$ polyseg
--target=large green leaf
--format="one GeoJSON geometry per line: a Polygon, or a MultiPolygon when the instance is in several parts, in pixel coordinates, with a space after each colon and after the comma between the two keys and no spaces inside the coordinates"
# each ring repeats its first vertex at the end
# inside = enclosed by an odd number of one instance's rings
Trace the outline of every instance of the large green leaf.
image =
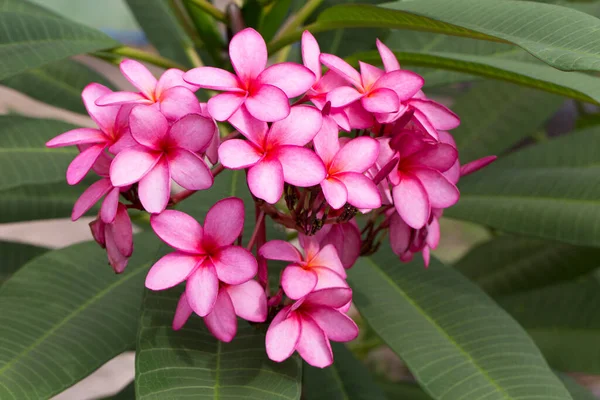
{"type": "Polygon", "coordinates": [[[119,392],[113,396],[109,397],[108,397],[104,400],[135,400],[136,396],[135,395],[135,384],[136,383],[132,382],[129,384],[119,392]]]}
{"type": "Polygon", "coordinates": [[[367,368],[358,360],[353,355],[345,346],[344,344],[331,342],[331,346],[334,353],[334,364],[328,368],[322,369],[316,368],[304,363],[303,374],[303,395],[308,400],[385,400],[385,394],[377,384],[373,381],[367,368]]]}
{"type": "Polygon", "coordinates": [[[492,154],[500,154],[522,139],[535,133],[549,117],[553,115],[564,101],[561,97],[525,88],[498,82],[480,82],[469,91],[458,98],[452,108],[461,118],[461,125],[452,132],[459,150],[461,163],[466,163],[478,158],[492,154]]]}
{"type": "Polygon", "coordinates": [[[265,352],[265,337],[263,332],[239,319],[237,336],[229,343],[223,343],[214,338],[206,328],[201,318],[193,315],[181,331],[173,331],[171,325],[180,292],[175,289],[163,292],[147,292],[145,297],[138,336],[136,360],[136,394],[138,399],[158,399],[191,397],[195,398],[224,400],[245,398],[266,400],[275,399],[300,399],[302,367],[299,358],[294,357],[280,364],[270,361],[265,352]]]}
{"type": "Polygon", "coordinates": [[[105,252],[93,241],[50,252],[31,261],[11,277],[0,289],[0,389],[0,398],[20,400],[48,398],[72,385],[88,375],[109,359],[131,347],[135,339],[144,278],[149,265],[157,259],[159,246],[158,241],[153,234],[143,234],[135,237],[135,253],[125,273],[117,276],[107,264],[105,252]]]}
{"type": "Polygon", "coordinates": [[[387,399],[392,400],[431,400],[432,398],[417,385],[409,382],[399,382],[395,383],[387,382],[380,382],[379,384],[385,392],[387,399]]]}
{"type": "Polygon", "coordinates": [[[69,164],[77,154],[77,148],[62,148],[50,149],[45,147],[45,143],[50,139],[64,132],[76,128],[73,125],[55,120],[30,118],[13,115],[0,116],[0,172],[0,190],[31,184],[45,184],[54,182],[65,181],[65,172],[69,164]]]}
{"type": "Polygon", "coordinates": [[[478,285],[490,295],[495,296],[519,292],[550,285],[562,281],[573,279],[600,267],[600,249],[511,236],[501,236],[476,247],[455,264],[455,268],[478,285]]]}
{"type": "Polygon", "coordinates": [[[25,0],[0,0],[0,65],[0,79],[4,79],[15,74],[78,54],[100,50],[118,46],[118,42],[96,30],[62,18],[37,6],[32,5],[25,0]]]}
{"type": "Polygon", "coordinates": [[[533,146],[507,156],[484,170],[463,179],[459,184],[461,195],[459,203],[445,211],[446,216],[475,222],[508,232],[544,238],[579,245],[600,246],[600,200],[599,170],[600,154],[595,150],[600,143],[600,129],[591,128],[576,133],[533,146]]]}
{"type": "Polygon", "coordinates": [[[12,242],[0,242],[0,286],[15,272],[29,260],[48,251],[48,249],[27,244],[12,242]]]}
{"type": "Polygon", "coordinates": [[[357,265],[349,271],[349,281],[354,290],[353,299],[361,314],[375,331],[406,363],[422,387],[436,400],[463,399],[572,399],[564,387],[551,371],[540,353],[524,330],[477,287],[457,272],[434,260],[428,269],[424,269],[421,258],[403,266],[387,246],[372,257],[359,259],[357,265]]]}
{"type": "Polygon", "coordinates": [[[203,47],[210,55],[215,65],[224,69],[223,51],[226,47],[221,33],[214,18],[198,7],[191,1],[182,1],[183,4],[199,36],[203,43],[203,47]]]}
{"type": "Polygon", "coordinates": [[[526,329],[542,351],[552,367],[564,371],[575,371],[596,374],[600,373],[600,317],[600,283],[597,275],[592,275],[588,279],[562,284],[504,297],[499,300],[499,304],[503,307],[526,329]]]}
{"type": "Polygon", "coordinates": [[[167,0],[126,0],[127,3],[135,18],[144,31],[148,39],[164,57],[174,60],[181,64],[189,67],[193,66],[186,50],[194,48],[192,41],[180,25],[170,8],[167,0]]]}
{"type": "Polygon", "coordinates": [[[37,100],[83,114],[87,114],[81,98],[81,92],[90,82],[96,82],[112,88],[111,83],[101,75],[84,65],[72,60],[67,59],[45,65],[13,76],[0,82],[0,84],[21,92],[37,100]]]}
{"type": "Polygon", "coordinates": [[[326,9],[312,26],[315,31],[354,27],[381,27],[420,30],[479,39],[513,43],[523,48],[538,58],[556,68],[564,70],[594,71],[600,69],[600,44],[593,39],[600,26],[600,21],[593,16],[568,8],[554,5],[508,0],[501,1],[491,0],[422,0],[418,1],[401,1],[385,4],[386,8],[366,5],[340,5],[326,9]]]}

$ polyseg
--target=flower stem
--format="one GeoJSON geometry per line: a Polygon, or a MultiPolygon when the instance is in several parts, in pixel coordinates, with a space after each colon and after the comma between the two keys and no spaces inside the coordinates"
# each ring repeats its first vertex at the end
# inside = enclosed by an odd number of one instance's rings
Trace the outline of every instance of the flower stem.
{"type": "Polygon", "coordinates": [[[194,5],[213,17],[219,21],[227,24],[228,22],[226,15],[220,10],[213,5],[207,0],[184,0],[189,3],[194,5]]]}
{"type": "Polygon", "coordinates": [[[118,56],[135,59],[140,61],[144,61],[159,67],[166,68],[175,68],[179,69],[186,70],[186,67],[179,64],[169,59],[138,49],[126,46],[122,46],[113,49],[108,52],[118,56]]]}
{"type": "Polygon", "coordinates": [[[250,252],[255,243],[261,227],[264,223],[265,211],[261,209],[260,209],[259,213],[256,219],[256,224],[251,237],[246,248],[250,252]]]}

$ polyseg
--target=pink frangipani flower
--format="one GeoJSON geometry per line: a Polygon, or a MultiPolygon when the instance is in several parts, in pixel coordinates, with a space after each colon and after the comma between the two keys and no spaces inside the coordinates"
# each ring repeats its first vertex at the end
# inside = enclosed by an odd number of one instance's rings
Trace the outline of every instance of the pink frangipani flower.
{"type": "MultiPolygon", "coordinates": [[[[230,342],[235,336],[237,332],[237,320],[236,316],[252,322],[264,322],[267,317],[267,299],[263,288],[256,280],[250,280],[249,281],[238,285],[229,285],[221,283],[217,297],[212,311],[204,317],[204,321],[210,332],[218,339],[224,342],[230,342]]],[[[182,328],[193,312],[193,310],[188,301],[186,291],[181,296],[178,303],[173,322],[173,329],[178,330],[182,328]]]]}
{"type": "Polygon", "coordinates": [[[351,301],[352,293],[351,288],[330,288],[315,291],[291,304],[283,308],[276,316],[269,327],[266,336],[266,351],[270,359],[277,362],[281,362],[288,359],[296,350],[309,365],[321,368],[327,367],[333,363],[333,355],[329,341],[346,342],[355,339],[358,335],[358,328],[352,319],[337,309],[351,301]]]}
{"type": "Polygon", "coordinates": [[[300,187],[307,187],[319,184],[326,177],[325,168],[320,158],[310,149],[303,147],[313,139],[321,127],[322,121],[321,113],[312,106],[294,106],[285,119],[273,123],[269,130],[264,122],[251,123],[244,126],[240,124],[234,124],[238,129],[248,140],[234,139],[223,142],[219,148],[219,157],[223,166],[230,169],[242,169],[249,168],[247,177],[250,190],[254,196],[273,204],[279,200],[283,192],[284,182],[300,187]]]}
{"type": "Polygon", "coordinates": [[[320,247],[323,248],[330,244],[334,246],[345,270],[351,268],[358,258],[360,254],[361,246],[361,236],[360,231],[354,219],[346,223],[330,224],[324,225],[322,229],[317,232],[314,236],[319,243],[320,247]]]}
{"type": "Polygon", "coordinates": [[[207,213],[203,227],[192,217],[182,212],[174,210],[169,210],[151,216],[151,225],[156,234],[165,242],[177,250],[161,258],[150,270],[146,278],[146,287],[152,290],[165,290],[186,281],[186,297],[191,309],[200,316],[205,317],[213,310],[219,293],[219,282],[231,285],[239,285],[252,279],[257,274],[257,261],[250,252],[241,247],[232,245],[242,231],[244,220],[244,208],[242,200],[238,198],[227,198],[216,203],[207,213]]]}
{"type": "Polygon", "coordinates": [[[332,287],[347,287],[345,270],[333,245],[326,245],[322,249],[314,238],[299,234],[299,240],[305,252],[304,256],[290,243],[280,240],[272,240],[263,245],[259,250],[259,254],[266,259],[288,261],[292,263],[284,269],[281,278],[281,284],[286,295],[292,299],[299,299],[314,290],[332,287]]]}
{"type": "Polygon", "coordinates": [[[414,253],[421,252],[424,260],[425,267],[429,266],[430,258],[430,251],[438,246],[440,238],[440,230],[439,219],[443,211],[436,209],[432,210],[432,215],[429,222],[423,227],[419,229],[411,228],[393,208],[389,213],[390,223],[389,221],[390,235],[390,242],[393,252],[398,255],[403,262],[407,262],[413,259],[414,253]]]}
{"type": "Polygon", "coordinates": [[[138,146],[128,148],[118,153],[110,167],[110,176],[113,186],[120,187],[139,182],[138,191],[140,200],[145,209],[152,213],[159,213],[165,209],[169,201],[171,186],[171,178],[184,188],[191,190],[205,190],[213,185],[213,176],[199,153],[206,149],[214,135],[214,122],[198,114],[189,114],[176,121],[170,126],[166,118],[156,109],[146,106],[137,106],[131,112],[129,119],[130,131],[138,146]]]}
{"type": "Polygon", "coordinates": [[[236,74],[221,69],[210,67],[201,67],[190,70],[183,76],[186,81],[200,87],[225,92],[211,98],[208,102],[209,113],[218,121],[226,121],[243,106],[251,116],[261,121],[273,122],[286,118],[290,111],[289,99],[304,94],[313,84],[315,77],[310,70],[301,65],[289,62],[280,63],[266,68],[268,55],[265,41],[258,32],[251,28],[247,28],[235,35],[232,39],[229,46],[229,55],[236,74]]]}
{"type": "Polygon", "coordinates": [[[100,216],[95,220],[90,223],[90,229],[95,240],[101,247],[106,249],[109,262],[116,273],[122,273],[125,269],[128,262],[128,258],[133,254],[133,230],[130,218],[126,208],[123,204],[118,203],[115,218],[111,223],[105,223],[100,216]]]}

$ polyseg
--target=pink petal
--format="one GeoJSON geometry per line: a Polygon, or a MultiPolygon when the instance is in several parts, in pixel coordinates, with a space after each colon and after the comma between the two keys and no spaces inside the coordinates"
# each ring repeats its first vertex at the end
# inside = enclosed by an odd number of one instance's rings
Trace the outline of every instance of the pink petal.
{"type": "Polygon", "coordinates": [[[423,78],[414,72],[403,70],[397,70],[387,73],[377,80],[373,86],[373,89],[384,88],[393,90],[397,95],[400,101],[405,101],[411,98],[420,90],[424,83],[423,78]]]}
{"type": "Polygon", "coordinates": [[[211,67],[198,67],[200,68],[195,68],[188,71],[183,75],[183,79],[188,82],[203,88],[222,91],[234,91],[240,89],[240,84],[237,77],[233,74],[223,69],[211,67]]]}
{"type": "Polygon", "coordinates": [[[284,308],[279,313],[269,327],[266,334],[266,351],[269,358],[274,361],[281,362],[287,359],[294,353],[300,337],[302,329],[300,322],[295,314],[291,314],[288,318],[276,324],[275,323],[279,316],[287,313],[290,311],[284,308]]]}
{"type": "Polygon", "coordinates": [[[167,210],[159,214],[152,215],[150,221],[152,228],[159,238],[174,248],[187,253],[195,254],[199,254],[203,253],[202,248],[200,245],[203,237],[203,228],[194,218],[185,213],[175,210],[167,210]]]}
{"type": "MultiPolygon", "coordinates": [[[[112,188],[112,184],[111,186],[112,190],[108,192],[102,204],[100,214],[102,220],[106,223],[112,223],[116,217],[119,201],[120,192],[119,188],[112,188]]],[[[106,180],[110,182],[107,178],[106,180]]]]}
{"type": "Polygon", "coordinates": [[[344,184],[340,181],[334,177],[329,177],[331,178],[324,179],[320,184],[325,198],[327,202],[333,209],[337,210],[341,208],[346,204],[348,197],[348,193],[346,188],[344,184]]]}
{"type": "MultiPolygon", "coordinates": [[[[109,152],[116,155],[123,150],[127,148],[134,147],[140,147],[139,143],[134,140],[130,132],[128,131],[122,135],[114,144],[109,147],[109,152]]],[[[110,167],[110,164],[107,166],[110,167]]]]}
{"type": "Polygon", "coordinates": [[[366,111],[376,113],[390,113],[397,112],[400,104],[397,95],[393,90],[385,88],[379,88],[373,90],[367,95],[362,98],[361,102],[366,111]]]}
{"type": "Polygon", "coordinates": [[[425,189],[427,193],[431,207],[438,208],[446,208],[456,204],[460,195],[458,189],[439,172],[435,170],[427,168],[420,168],[413,171],[425,189]]]}
{"type": "Polygon", "coordinates": [[[230,197],[219,201],[212,206],[207,213],[205,218],[204,225],[205,242],[209,242],[214,246],[229,246],[236,240],[243,230],[245,211],[243,201],[235,197],[230,197]]]}
{"type": "Polygon", "coordinates": [[[355,89],[351,87],[347,86],[341,86],[330,91],[327,95],[327,101],[331,102],[331,106],[335,108],[344,107],[353,103],[362,98],[364,95],[355,89]]]}
{"type": "Polygon", "coordinates": [[[286,145],[278,148],[274,155],[280,161],[283,171],[283,177],[284,181],[293,185],[301,187],[307,187],[317,185],[322,182],[326,175],[326,171],[323,163],[319,157],[311,150],[303,147],[286,145]]]}
{"type": "Polygon", "coordinates": [[[342,278],[346,278],[346,272],[342,264],[336,249],[333,245],[329,244],[323,247],[309,262],[311,266],[315,266],[325,267],[339,274],[342,278]]]}
{"type": "Polygon", "coordinates": [[[237,320],[233,305],[228,293],[224,290],[220,290],[211,312],[204,317],[204,322],[211,333],[219,340],[226,342],[230,342],[235,336],[237,332],[237,320]]]}
{"type": "Polygon", "coordinates": [[[365,110],[361,103],[362,102],[355,102],[344,108],[348,117],[351,129],[366,129],[374,126],[375,120],[371,113],[365,110]]]}
{"type": "MultiPolygon", "coordinates": [[[[317,284],[314,288],[315,292],[317,290],[332,288],[345,288],[349,287],[348,284],[342,276],[336,272],[329,268],[323,267],[314,267],[312,270],[317,274],[318,278],[317,284]]],[[[346,276],[345,271],[343,276],[346,276]]]]}
{"type": "Polygon", "coordinates": [[[111,134],[113,130],[119,107],[113,106],[100,107],[96,105],[96,100],[103,96],[112,92],[112,90],[98,83],[92,83],[87,85],[82,92],[82,98],[87,111],[90,116],[102,131],[111,134]]]}
{"type": "Polygon", "coordinates": [[[159,153],[147,152],[132,148],[128,148],[121,151],[114,159],[110,166],[110,177],[113,186],[120,187],[130,185],[140,180],[154,167],[161,157],[159,153]]]}
{"type": "Polygon", "coordinates": [[[273,123],[267,137],[267,141],[271,146],[280,145],[289,145],[304,146],[312,140],[321,128],[323,119],[321,113],[315,108],[310,106],[300,105],[291,107],[289,115],[282,120],[273,123]]]}
{"type": "Polygon", "coordinates": [[[249,188],[253,195],[264,200],[270,204],[276,203],[282,196],[284,183],[283,168],[280,162],[276,159],[263,159],[248,170],[247,179],[249,188]]]}
{"type": "Polygon", "coordinates": [[[317,83],[313,87],[314,90],[320,93],[326,93],[338,87],[347,86],[347,81],[342,77],[334,71],[327,71],[317,83]]]}
{"type": "Polygon", "coordinates": [[[420,165],[441,171],[446,171],[458,160],[458,153],[456,148],[451,145],[443,143],[441,143],[434,146],[430,146],[410,156],[410,163],[416,165],[420,165]]]}
{"type": "Polygon", "coordinates": [[[386,72],[390,72],[396,70],[400,70],[400,65],[396,57],[392,51],[384,44],[378,39],[376,39],[376,44],[386,72]]]}
{"type": "Polygon", "coordinates": [[[80,182],[90,170],[95,162],[100,156],[106,147],[104,143],[95,145],[89,147],[80,153],[70,164],[67,169],[66,178],[69,185],[74,185],[80,182]]]}
{"type": "Polygon", "coordinates": [[[437,131],[435,128],[423,113],[418,110],[414,111],[414,116],[413,120],[418,124],[416,125],[421,125],[421,127],[435,139],[438,139],[439,136],[437,131]]]}
{"type": "Polygon", "coordinates": [[[305,259],[308,260],[313,259],[320,249],[319,244],[317,240],[314,236],[310,236],[300,233],[298,235],[298,240],[305,254],[305,259]]]}
{"type": "Polygon", "coordinates": [[[139,198],[145,210],[151,213],[159,213],[164,211],[169,201],[171,188],[171,180],[168,163],[165,157],[162,157],[150,171],[139,181],[138,192],[139,198]]]}
{"type": "Polygon", "coordinates": [[[100,130],[91,128],[78,128],[66,132],[60,135],[55,137],[46,143],[46,147],[62,147],[67,146],[89,144],[104,143],[108,141],[108,137],[100,130]]]}
{"type": "Polygon", "coordinates": [[[219,283],[215,269],[211,262],[205,262],[195,270],[187,279],[186,292],[189,304],[197,315],[204,317],[211,312],[216,301],[219,289],[219,283]]]}
{"type": "Polygon", "coordinates": [[[193,92],[198,91],[198,86],[187,83],[183,78],[184,74],[184,71],[172,68],[165,71],[161,76],[158,81],[156,86],[155,93],[157,99],[161,99],[164,93],[168,90],[175,87],[183,87],[193,92]]]}
{"type": "Polygon", "coordinates": [[[331,243],[335,248],[345,269],[347,269],[351,267],[359,256],[361,244],[360,232],[354,222],[348,222],[346,223],[331,225],[329,229],[325,227],[318,232],[316,236],[323,247],[331,243]]]}
{"type": "Polygon", "coordinates": [[[236,73],[244,83],[256,78],[265,68],[268,59],[266,43],[260,34],[252,28],[246,28],[234,36],[230,42],[229,49],[230,59],[236,73]]]}
{"type": "Polygon", "coordinates": [[[246,94],[238,92],[225,92],[212,97],[208,101],[208,112],[216,121],[224,121],[229,119],[240,107],[246,99],[246,94]]]}
{"type": "Polygon", "coordinates": [[[348,288],[330,288],[326,289],[322,289],[311,293],[305,298],[305,304],[313,306],[323,306],[337,308],[344,306],[352,299],[352,289],[348,288]]]}
{"type": "Polygon", "coordinates": [[[77,200],[74,205],[71,218],[74,222],[87,212],[97,202],[107,193],[112,189],[112,186],[109,179],[101,179],[88,187],[77,200]]]}
{"type": "Polygon", "coordinates": [[[434,127],[439,130],[448,130],[456,128],[460,125],[460,118],[445,106],[436,102],[431,100],[411,99],[408,103],[423,113],[434,127]]]}
{"type": "Polygon", "coordinates": [[[382,201],[379,191],[374,183],[371,179],[360,173],[352,172],[337,174],[336,177],[345,185],[348,195],[347,202],[355,207],[362,209],[375,209],[381,207],[382,201]]]}
{"type": "Polygon", "coordinates": [[[286,295],[290,298],[295,300],[304,297],[314,289],[317,283],[318,278],[316,273],[312,270],[293,265],[288,265],[283,271],[281,278],[281,285],[286,295]]]}
{"type": "Polygon", "coordinates": [[[267,122],[271,122],[280,120],[288,116],[290,112],[290,108],[288,98],[282,90],[274,86],[266,84],[261,84],[256,90],[249,94],[246,100],[245,105],[248,111],[251,115],[259,120],[267,122]]]}
{"type": "Polygon", "coordinates": [[[302,320],[302,331],[296,348],[301,357],[309,364],[315,367],[321,368],[325,368],[333,363],[333,354],[328,340],[325,335],[324,331],[320,328],[312,318],[303,315],[302,320]]]}
{"type": "Polygon", "coordinates": [[[402,219],[410,226],[415,229],[419,229],[426,225],[430,212],[430,206],[427,193],[424,187],[418,179],[410,175],[403,175],[398,185],[392,189],[392,193],[395,207],[402,219]]]}
{"type": "Polygon", "coordinates": [[[268,130],[268,126],[266,122],[258,120],[249,113],[246,107],[243,105],[229,118],[228,122],[232,125],[244,136],[252,142],[259,148],[263,147],[268,130]]]}
{"type": "Polygon", "coordinates": [[[219,280],[231,285],[237,285],[248,281],[256,275],[258,267],[256,259],[248,250],[238,246],[227,246],[220,249],[217,254],[213,255],[211,259],[215,267],[219,280]]]}
{"type": "Polygon", "coordinates": [[[428,229],[428,233],[427,237],[426,242],[429,247],[433,249],[437,248],[438,245],[440,240],[440,226],[439,221],[437,218],[433,218],[432,222],[429,225],[427,229],[428,229]]]}
{"type": "Polygon", "coordinates": [[[369,169],[377,160],[379,153],[379,144],[376,140],[369,137],[359,137],[349,141],[348,143],[344,145],[334,158],[330,169],[330,173],[343,172],[357,172],[362,173],[369,169]]]}
{"type": "Polygon", "coordinates": [[[96,100],[96,105],[104,107],[111,106],[115,106],[134,103],[137,104],[143,104],[148,105],[154,103],[139,93],[121,91],[118,92],[113,92],[102,96],[96,100]]]}
{"type": "Polygon", "coordinates": [[[321,66],[319,58],[320,54],[320,49],[318,43],[312,34],[307,30],[305,30],[302,35],[301,48],[303,62],[306,67],[312,71],[318,81],[321,77],[321,66]]]}
{"type": "Polygon", "coordinates": [[[127,257],[131,256],[133,252],[133,231],[131,221],[126,208],[123,204],[119,204],[114,222],[111,224],[113,237],[115,238],[116,244],[121,254],[127,257]]]}
{"type": "Polygon", "coordinates": [[[113,225],[106,225],[104,231],[106,246],[107,255],[109,262],[115,273],[122,273],[125,269],[128,263],[128,257],[121,253],[119,249],[117,244],[117,240],[114,236],[113,229],[113,225]]]}
{"type": "Polygon", "coordinates": [[[185,189],[192,190],[205,190],[209,188],[213,185],[214,178],[210,170],[203,159],[196,154],[182,148],[171,150],[168,154],[168,160],[170,175],[172,179],[185,189]]]}
{"type": "Polygon", "coordinates": [[[222,143],[218,150],[219,158],[223,166],[229,169],[241,169],[249,167],[257,163],[261,159],[262,155],[252,144],[245,140],[236,139],[232,139],[222,143]]]}
{"type": "Polygon", "coordinates": [[[230,297],[237,315],[246,320],[254,322],[264,322],[267,317],[267,299],[263,288],[256,280],[249,280],[249,281],[239,285],[226,286],[226,289],[230,297]]]}
{"type": "Polygon", "coordinates": [[[396,212],[390,217],[390,244],[392,249],[394,253],[400,256],[408,251],[411,239],[412,230],[396,212]]]}
{"type": "Polygon", "coordinates": [[[160,106],[160,110],[167,119],[173,121],[181,118],[188,114],[200,114],[200,106],[195,94],[185,87],[178,86],[169,89],[164,92],[159,100],[160,106]]]}
{"type": "Polygon", "coordinates": [[[351,318],[336,310],[330,308],[320,307],[316,307],[309,312],[310,316],[324,332],[328,339],[338,342],[347,342],[355,339],[358,335],[359,331],[357,326],[351,318]]]}
{"type": "Polygon", "coordinates": [[[465,176],[477,171],[485,167],[490,164],[497,159],[497,156],[487,156],[471,162],[461,166],[460,171],[460,176],[465,176]]]}
{"type": "Polygon", "coordinates": [[[177,252],[173,252],[164,256],[152,266],[146,277],[145,285],[148,289],[155,290],[164,290],[175,286],[186,280],[198,265],[203,262],[203,257],[177,252]]]}
{"type": "Polygon", "coordinates": [[[176,309],[175,314],[172,325],[172,330],[180,330],[185,324],[191,315],[192,315],[193,311],[189,305],[185,291],[180,297],[176,309]]]}
{"type": "Polygon", "coordinates": [[[288,242],[281,240],[271,240],[263,245],[259,250],[259,254],[263,257],[270,260],[277,260],[294,262],[298,262],[302,261],[302,257],[298,250],[294,246],[288,242]]]}
{"type": "Polygon", "coordinates": [[[130,130],[133,137],[140,144],[155,150],[160,150],[169,128],[169,124],[164,115],[153,107],[147,106],[136,106],[131,112],[129,118],[130,130]]]}
{"type": "Polygon", "coordinates": [[[214,123],[211,119],[203,117],[198,114],[188,114],[173,123],[169,131],[169,138],[172,146],[179,147],[192,152],[203,152],[211,141],[214,134],[214,123]]]}
{"type": "Polygon", "coordinates": [[[207,157],[212,164],[216,164],[219,161],[218,150],[221,144],[219,131],[217,126],[213,120],[214,128],[211,140],[205,152],[207,157]]]}
{"type": "Polygon", "coordinates": [[[334,71],[348,82],[352,84],[358,88],[362,88],[362,82],[360,74],[349,64],[342,59],[334,55],[330,54],[320,54],[320,62],[329,68],[329,69],[334,71]]]}
{"type": "Polygon", "coordinates": [[[120,63],[120,69],[125,78],[145,95],[149,99],[155,100],[155,91],[157,84],[157,80],[147,68],[142,64],[134,60],[126,59],[120,63]]]}
{"type": "Polygon", "coordinates": [[[310,69],[298,64],[290,62],[282,62],[271,66],[263,71],[258,77],[256,83],[272,85],[279,88],[290,98],[299,96],[307,92],[316,80],[315,74],[310,69]]]}
{"type": "Polygon", "coordinates": [[[378,68],[370,64],[359,61],[360,73],[361,77],[362,87],[366,88],[370,88],[379,78],[385,74],[385,72],[378,68]]]}
{"type": "Polygon", "coordinates": [[[323,118],[323,123],[321,128],[313,140],[314,147],[316,152],[326,165],[329,165],[339,151],[340,147],[338,134],[339,134],[338,126],[334,120],[330,118],[323,118]]]}

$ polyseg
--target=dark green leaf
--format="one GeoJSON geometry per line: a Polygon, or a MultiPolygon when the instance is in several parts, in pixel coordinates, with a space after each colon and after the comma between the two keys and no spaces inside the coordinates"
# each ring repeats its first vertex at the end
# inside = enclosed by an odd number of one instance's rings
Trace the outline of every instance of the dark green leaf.
{"type": "Polygon", "coordinates": [[[125,273],[116,276],[108,265],[105,252],[93,241],[46,253],[30,262],[13,275],[0,289],[0,369],[0,398],[17,400],[49,398],[84,378],[108,360],[129,348],[135,340],[137,323],[146,269],[158,258],[159,243],[153,234],[143,234],[135,237],[135,253],[125,273]]]}
{"type": "Polygon", "coordinates": [[[134,400],[136,399],[135,392],[135,382],[132,382],[129,384],[122,390],[118,393],[113,396],[109,397],[108,397],[104,400],[134,400]]]}
{"type": "Polygon", "coordinates": [[[15,272],[29,260],[48,251],[48,249],[27,244],[12,242],[0,242],[0,286],[15,272]]]}
{"type": "Polygon", "coordinates": [[[380,382],[379,384],[385,392],[387,399],[392,400],[430,400],[433,399],[418,386],[418,385],[410,383],[400,383],[380,382]]]}
{"type": "Polygon", "coordinates": [[[222,68],[224,67],[223,56],[223,51],[226,47],[222,35],[217,26],[215,19],[189,1],[182,1],[194,25],[199,36],[204,44],[203,48],[207,50],[216,65],[222,68]]]}
{"type": "Polygon", "coordinates": [[[478,288],[451,268],[445,267],[435,260],[426,270],[420,258],[408,264],[402,264],[387,246],[370,258],[362,258],[349,272],[349,281],[354,290],[353,300],[363,317],[378,334],[406,363],[421,386],[434,398],[439,400],[466,399],[472,400],[497,398],[502,399],[571,399],[564,387],[548,367],[545,360],[524,330],[478,288]]]}
{"type": "Polygon", "coordinates": [[[259,31],[266,42],[270,41],[281,26],[290,10],[292,0],[278,0],[265,7],[261,16],[259,23],[259,31]]]}
{"type": "Polygon", "coordinates": [[[181,331],[173,331],[171,325],[180,292],[175,289],[164,292],[146,292],[138,337],[136,360],[136,398],[153,399],[178,398],[191,397],[224,400],[246,398],[266,400],[300,399],[302,369],[300,361],[296,356],[282,363],[275,363],[266,358],[264,333],[243,321],[239,320],[237,336],[229,343],[220,342],[209,333],[201,318],[193,315],[181,331]]]}

